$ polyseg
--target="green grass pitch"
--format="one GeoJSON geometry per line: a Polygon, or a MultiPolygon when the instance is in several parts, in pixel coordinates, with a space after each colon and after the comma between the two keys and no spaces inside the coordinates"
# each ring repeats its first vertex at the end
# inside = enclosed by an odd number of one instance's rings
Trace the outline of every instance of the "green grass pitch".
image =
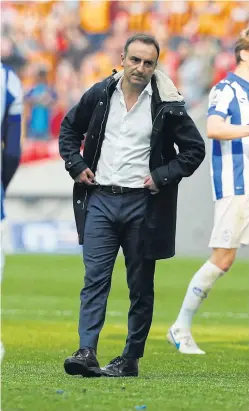
{"type": "MultiPolygon", "coordinates": [[[[185,356],[175,351],[165,340],[166,330],[175,318],[183,298],[188,282],[203,260],[187,259],[174,259],[158,262],[157,266],[155,286],[155,308],[153,324],[147,343],[144,357],[140,362],[140,373],[138,378],[108,379],[84,379],[80,377],[70,377],[64,373],[63,364],[65,358],[78,348],[77,328],[79,305],[79,292],[83,282],[83,268],[80,256],[9,256],[7,260],[2,290],[2,337],[6,351],[2,366],[2,411],[24,410],[29,411],[79,411],[83,410],[104,411],[132,411],[137,406],[146,405],[146,411],[210,411],[241,410],[245,411],[249,410],[248,381],[248,283],[249,266],[247,261],[237,261],[229,274],[219,280],[195,319],[193,334],[200,346],[208,353],[204,356],[185,356]]],[[[114,357],[121,354],[125,339],[128,307],[128,295],[123,258],[119,257],[116,263],[105,325],[100,337],[98,355],[101,366],[105,364],[114,357]]]]}

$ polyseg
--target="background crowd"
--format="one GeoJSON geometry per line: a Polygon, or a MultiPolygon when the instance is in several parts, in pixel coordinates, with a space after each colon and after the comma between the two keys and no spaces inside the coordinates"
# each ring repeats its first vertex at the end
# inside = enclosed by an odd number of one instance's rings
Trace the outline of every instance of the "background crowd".
{"type": "Polygon", "coordinates": [[[113,1],[95,0],[87,1],[71,0],[69,1],[16,1],[1,2],[1,59],[16,70],[22,79],[25,95],[25,110],[24,133],[27,141],[46,141],[58,138],[60,123],[66,111],[79,100],[84,91],[94,83],[111,74],[113,68],[120,70],[120,55],[127,37],[137,32],[148,32],[154,34],[160,43],[161,51],[159,66],[170,76],[184,96],[188,108],[197,105],[213,84],[223,78],[229,70],[234,70],[235,61],[233,52],[234,42],[240,31],[249,24],[249,1],[113,1]]]}

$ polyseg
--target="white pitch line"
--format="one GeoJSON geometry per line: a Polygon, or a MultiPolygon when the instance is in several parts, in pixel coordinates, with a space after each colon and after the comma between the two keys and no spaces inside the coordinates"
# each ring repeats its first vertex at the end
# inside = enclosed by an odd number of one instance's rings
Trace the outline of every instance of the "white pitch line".
{"type": "Polygon", "coordinates": [[[249,314],[247,313],[241,313],[227,312],[223,313],[219,312],[205,312],[201,314],[201,317],[208,318],[234,318],[243,319],[247,319],[249,318],[249,314]]]}
{"type": "MultiPolygon", "coordinates": [[[[75,317],[75,312],[71,310],[37,310],[15,309],[2,309],[1,314],[5,316],[16,316],[14,315],[21,316],[19,315],[35,316],[42,317],[40,316],[59,317],[75,317]]],[[[247,319],[249,318],[249,314],[245,312],[236,313],[232,312],[204,312],[199,315],[204,318],[224,318],[247,319]]],[[[126,315],[126,313],[115,311],[108,311],[106,316],[117,317],[121,317],[126,315]]]]}

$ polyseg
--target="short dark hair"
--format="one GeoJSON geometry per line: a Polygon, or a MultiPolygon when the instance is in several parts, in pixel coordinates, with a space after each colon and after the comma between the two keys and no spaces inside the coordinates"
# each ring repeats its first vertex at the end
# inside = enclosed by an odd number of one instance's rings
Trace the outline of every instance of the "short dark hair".
{"type": "Polygon", "coordinates": [[[235,53],[236,63],[239,64],[242,60],[240,55],[240,51],[245,50],[249,51],[249,26],[248,28],[242,31],[240,35],[240,36],[236,42],[235,47],[235,53]]]}
{"type": "Polygon", "coordinates": [[[134,42],[138,41],[149,45],[154,45],[157,51],[157,58],[159,57],[160,51],[160,47],[158,42],[154,36],[148,34],[140,33],[138,34],[136,34],[128,38],[124,47],[124,53],[126,56],[128,49],[129,45],[134,42]]]}

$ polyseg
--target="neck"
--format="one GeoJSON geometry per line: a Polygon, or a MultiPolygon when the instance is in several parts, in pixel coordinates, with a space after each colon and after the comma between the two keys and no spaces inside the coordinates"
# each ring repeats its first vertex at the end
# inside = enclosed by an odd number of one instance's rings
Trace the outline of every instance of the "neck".
{"type": "Polygon", "coordinates": [[[243,79],[249,82],[249,68],[244,66],[245,65],[241,66],[242,65],[238,66],[234,72],[237,75],[243,79]]]}
{"type": "Polygon", "coordinates": [[[121,88],[124,94],[129,97],[129,96],[132,97],[132,96],[135,97],[135,96],[137,97],[141,94],[145,87],[137,87],[129,83],[125,77],[124,77],[121,84],[121,88]]]}

